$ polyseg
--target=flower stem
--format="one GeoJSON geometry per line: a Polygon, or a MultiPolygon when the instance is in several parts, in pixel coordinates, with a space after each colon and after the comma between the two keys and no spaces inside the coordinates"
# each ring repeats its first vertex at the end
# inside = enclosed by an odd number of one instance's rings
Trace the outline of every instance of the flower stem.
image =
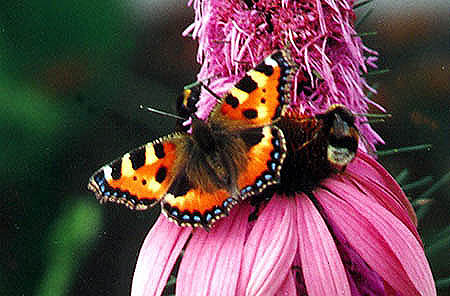
{"type": "Polygon", "coordinates": [[[380,156],[386,156],[399,153],[407,152],[411,152],[421,150],[425,150],[429,151],[431,149],[432,145],[430,144],[422,144],[424,145],[419,145],[406,147],[396,148],[387,150],[377,151],[377,155],[380,156]]]}

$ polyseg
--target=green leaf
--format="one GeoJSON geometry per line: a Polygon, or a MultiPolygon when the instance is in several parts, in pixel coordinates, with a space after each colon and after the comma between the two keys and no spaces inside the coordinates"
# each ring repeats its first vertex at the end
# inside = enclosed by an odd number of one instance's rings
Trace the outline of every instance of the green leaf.
{"type": "MultiPolygon", "coordinates": [[[[426,199],[430,198],[432,194],[433,194],[441,187],[445,184],[450,181],[450,172],[446,174],[439,180],[429,188],[426,192],[422,194],[421,198],[426,199]]],[[[429,203],[419,208],[416,213],[417,218],[420,220],[427,214],[430,208],[431,203],[429,203]]]]}
{"type": "Polygon", "coordinates": [[[448,227],[438,233],[432,240],[431,244],[427,247],[425,251],[428,257],[435,255],[444,251],[448,251],[450,244],[450,226],[448,226],[448,227]]]}
{"type": "Polygon", "coordinates": [[[410,191],[423,186],[427,185],[433,181],[433,179],[431,176],[427,176],[423,178],[411,183],[402,186],[402,189],[405,191],[410,191]]]}
{"type": "Polygon", "coordinates": [[[422,198],[428,198],[435,192],[444,185],[450,181],[450,171],[446,174],[439,180],[428,189],[422,196],[422,198]]]}
{"type": "Polygon", "coordinates": [[[95,202],[87,202],[85,197],[80,198],[68,198],[70,204],[67,209],[63,211],[52,227],[48,237],[47,256],[47,265],[46,269],[43,273],[43,277],[37,292],[33,295],[44,296],[52,296],[67,295],[67,292],[70,287],[80,263],[89,252],[89,248],[93,243],[101,226],[101,211],[95,202]]]}
{"type": "Polygon", "coordinates": [[[450,277],[445,278],[436,280],[436,287],[439,289],[447,288],[450,287],[450,277]]]}
{"type": "Polygon", "coordinates": [[[409,174],[409,170],[406,168],[402,170],[396,178],[395,176],[396,181],[400,184],[402,184],[406,179],[409,174]]]}

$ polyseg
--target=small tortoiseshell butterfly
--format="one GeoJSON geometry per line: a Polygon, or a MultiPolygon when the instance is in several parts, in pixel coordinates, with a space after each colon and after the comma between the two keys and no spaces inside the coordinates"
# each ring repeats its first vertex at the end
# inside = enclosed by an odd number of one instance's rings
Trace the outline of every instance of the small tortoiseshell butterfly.
{"type": "MultiPolygon", "coordinates": [[[[207,229],[218,219],[228,214],[229,210],[239,201],[261,192],[268,186],[279,182],[281,168],[286,155],[286,143],[282,131],[273,124],[280,119],[289,101],[290,84],[294,67],[286,51],[279,50],[275,52],[246,74],[222,99],[214,108],[205,123],[194,116],[191,126],[193,133],[178,132],[151,142],[132,151],[98,170],[90,179],[88,188],[93,191],[101,202],[114,202],[123,204],[132,209],[143,210],[161,202],[162,212],[171,220],[182,226],[201,226],[207,229]]],[[[184,101],[183,105],[189,106],[189,101],[184,101]]]]}
{"type": "MultiPolygon", "coordinates": [[[[333,173],[339,173],[344,171],[346,167],[355,157],[359,141],[359,132],[355,124],[355,116],[349,109],[342,105],[336,104],[329,107],[326,112],[312,116],[289,109],[283,115],[274,125],[281,129],[286,140],[287,150],[286,158],[282,166],[279,182],[267,189],[263,198],[270,196],[276,191],[280,193],[289,194],[300,192],[310,192],[324,179],[328,177],[333,173]]],[[[200,90],[197,86],[193,91],[185,90],[177,105],[178,112],[184,116],[195,113],[196,109],[195,105],[199,100],[200,90]]]]}

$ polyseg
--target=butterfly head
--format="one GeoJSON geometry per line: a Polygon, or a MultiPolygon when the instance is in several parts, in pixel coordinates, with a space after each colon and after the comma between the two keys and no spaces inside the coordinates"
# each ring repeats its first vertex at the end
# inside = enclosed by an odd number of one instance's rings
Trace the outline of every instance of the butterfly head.
{"type": "Polygon", "coordinates": [[[196,104],[198,103],[200,96],[201,87],[202,86],[198,85],[190,88],[184,89],[182,95],[177,98],[176,103],[176,109],[179,116],[187,118],[191,116],[197,112],[197,108],[196,104]]]}

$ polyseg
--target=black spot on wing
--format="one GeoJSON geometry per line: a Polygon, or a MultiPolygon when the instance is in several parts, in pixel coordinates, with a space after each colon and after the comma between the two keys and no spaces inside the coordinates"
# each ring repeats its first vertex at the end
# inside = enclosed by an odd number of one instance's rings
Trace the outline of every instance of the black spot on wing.
{"type": "Polygon", "coordinates": [[[157,159],[161,159],[165,157],[165,153],[163,144],[159,143],[156,143],[152,146],[154,147],[155,155],[159,158],[157,159]]]}
{"type": "Polygon", "coordinates": [[[273,66],[267,65],[263,62],[262,62],[253,69],[264,74],[268,76],[271,76],[273,74],[274,70],[273,66]]]}
{"type": "Polygon", "coordinates": [[[255,129],[252,129],[243,131],[240,135],[247,147],[249,149],[254,146],[260,143],[264,136],[262,132],[262,129],[264,128],[259,128],[255,129]]]}
{"type": "Polygon", "coordinates": [[[130,153],[130,160],[132,164],[133,169],[136,170],[143,166],[145,163],[146,158],[145,151],[145,147],[140,147],[142,148],[137,149],[130,153]]]}
{"type": "Polygon", "coordinates": [[[257,84],[250,76],[246,75],[234,86],[237,88],[248,93],[250,93],[258,88],[258,86],[257,84]]]}
{"type": "Polygon", "coordinates": [[[179,196],[184,196],[187,192],[193,188],[193,187],[188,178],[185,174],[182,173],[176,177],[173,181],[172,184],[168,190],[168,192],[176,197],[179,196]]]}
{"type": "Polygon", "coordinates": [[[165,166],[161,166],[158,170],[156,174],[155,179],[158,183],[162,183],[165,179],[167,175],[167,168],[165,166]]]}
{"type": "Polygon", "coordinates": [[[257,110],[253,109],[247,109],[243,111],[243,115],[248,119],[253,119],[257,118],[258,114],[257,110]]]}
{"type": "Polygon", "coordinates": [[[230,94],[228,94],[225,98],[225,102],[230,105],[231,105],[232,108],[237,108],[239,104],[239,100],[237,98],[230,94]]]}
{"type": "Polygon", "coordinates": [[[112,170],[111,175],[114,180],[117,180],[121,178],[121,171],[122,163],[122,159],[118,159],[118,160],[113,161],[110,166],[111,166],[112,170]]]}

